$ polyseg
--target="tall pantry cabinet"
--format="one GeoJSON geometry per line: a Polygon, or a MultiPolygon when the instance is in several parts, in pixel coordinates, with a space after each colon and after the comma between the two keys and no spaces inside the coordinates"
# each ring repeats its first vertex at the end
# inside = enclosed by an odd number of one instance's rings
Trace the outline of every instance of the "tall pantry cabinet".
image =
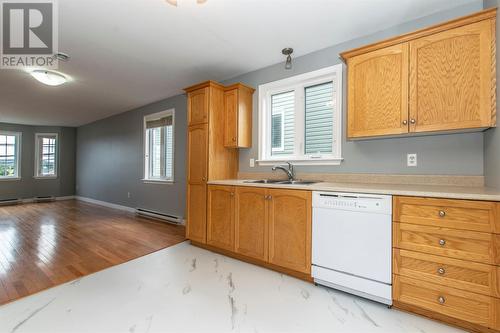
{"type": "Polygon", "coordinates": [[[186,237],[199,243],[206,243],[207,234],[206,223],[207,182],[211,180],[230,179],[237,178],[238,166],[238,150],[224,147],[224,132],[225,114],[224,101],[225,87],[213,81],[207,81],[185,89],[188,101],[188,130],[187,203],[187,220],[186,237]]]}

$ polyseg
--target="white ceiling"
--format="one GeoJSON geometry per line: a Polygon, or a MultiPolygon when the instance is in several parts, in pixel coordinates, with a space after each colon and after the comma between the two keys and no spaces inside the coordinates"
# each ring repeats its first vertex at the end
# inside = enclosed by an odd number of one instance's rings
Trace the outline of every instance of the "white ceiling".
{"type": "Polygon", "coordinates": [[[22,124],[78,126],[181,93],[183,87],[208,79],[222,80],[282,61],[281,48],[290,46],[295,49],[294,56],[299,56],[420,17],[477,0],[248,0],[208,0],[204,5],[196,5],[196,0],[179,0],[179,7],[174,7],[161,0],[59,0],[59,50],[72,56],[70,63],[60,63],[60,70],[73,78],[72,82],[59,87],[44,86],[31,78],[26,72],[19,70],[0,70],[0,122],[9,122],[22,124]]]}

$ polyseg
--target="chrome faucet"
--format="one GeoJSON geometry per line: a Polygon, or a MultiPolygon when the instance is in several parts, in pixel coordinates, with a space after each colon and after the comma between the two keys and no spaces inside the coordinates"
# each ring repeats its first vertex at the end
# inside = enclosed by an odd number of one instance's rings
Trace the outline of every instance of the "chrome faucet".
{"type": "Polygon", "coordinates": [[[280,170],[284,171],[287,175],[289,181],[294,181],[295,179],[294,165],[289,162],[285,162],[288,164],[286,165],[276,165],[272,167],[272,171],[280,170]]]}

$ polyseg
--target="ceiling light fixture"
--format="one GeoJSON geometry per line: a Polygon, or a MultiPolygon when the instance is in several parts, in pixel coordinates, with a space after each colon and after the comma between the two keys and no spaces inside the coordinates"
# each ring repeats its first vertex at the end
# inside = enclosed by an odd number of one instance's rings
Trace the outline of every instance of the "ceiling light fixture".
{"type": "MultiPolygon", "coordinates": [[[[178,5],[178,0],[165,0],[167,3],[173,6],[177,7],[178,5]]],[[[196,0],[196,3],[199,4],[203,4],[208,1],[206,0],[196,0]]]]}
{"type": "Polygon", "coordinates": [[[60,52],[54,55],[54,58],[60,61],[67,62],[69,61],[71,57],[68,54],[60,52]]]}
{"type": "Polygon", "coordinates": [[[292,60],[291,55],[293,52],[293,48],[285,48],[282,50],[282,54],[287,56],[285,65],[285,69],[288,70],[292,69],[292,60]]]}
{"type": "Polygon", "coordinates": [[[38,81],[47,85],[52,86],[58,86],[63,84],[67,82],[68,81],[67,77],[62,74],[59,73],[54,71],[44,70],[35,70],[30,73],[37,81],[38,81]]]}

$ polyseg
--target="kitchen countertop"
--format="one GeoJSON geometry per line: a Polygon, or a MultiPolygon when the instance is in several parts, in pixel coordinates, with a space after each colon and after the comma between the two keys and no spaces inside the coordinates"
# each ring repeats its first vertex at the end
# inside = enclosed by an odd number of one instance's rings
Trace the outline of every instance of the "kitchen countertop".
{"type": "Polygon", "coordinates": [[[257,183],[247,183],[242,179],[233,179],[231,180],[223,180],[209,181],[208,185],[245,186],[284,189],[309,190],[312,191],[327,191],[357,193],[380,194],[407,196],[412,196],[442,198],[475,200],[494,201],[500,201],[500,188],[478,187],[446,186],[438,185],[410,185],[380,184],[356,183],[344,183],[322,182],[309,185],[288,185],[268,183],[267,184],[257,183]]]}

